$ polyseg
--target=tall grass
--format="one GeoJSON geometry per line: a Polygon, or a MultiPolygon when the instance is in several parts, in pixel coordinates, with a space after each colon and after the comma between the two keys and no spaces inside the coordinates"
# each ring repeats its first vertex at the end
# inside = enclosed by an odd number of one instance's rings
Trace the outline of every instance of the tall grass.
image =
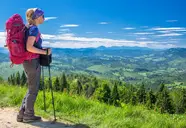
{"type": "MultiPolygon", "coordinates": [[[[82,123],[94,128],[186,128],[186,115],[176,115],[162,114],[146,109],[142,106],[132,106],[124,104],[122,108],[111,106],[101,103],[97,101],[89,100],[81,96],[74,96],[76,95],[71,96],[67,94],[55,92],[54,94],[55,100],[56,113],[58,120],[62,119],[69,120],[75,123],[82,123]]],[[[10,85],[0,85],[0,95],[1,99],[0,102],[0,106],[9,107],[7,106],[16,107],[20,106],[22,99],[27,91],[26,88],[9,86],[10,85]]],[[[35,107],[36,113],[48,118],[52,118],[53,110],[52,105],[52,101],[50,92],[46,92],[46,98],[47,112],[44,112],[43,97],[43,92],[41,91],[38,95],[35,107]]]]}

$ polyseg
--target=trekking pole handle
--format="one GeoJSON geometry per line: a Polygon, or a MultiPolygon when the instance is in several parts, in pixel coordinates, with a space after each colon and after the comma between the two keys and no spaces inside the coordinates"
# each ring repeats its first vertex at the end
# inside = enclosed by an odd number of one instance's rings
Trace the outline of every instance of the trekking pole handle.
{"type": "Polygon", "coordinates": [[[48,52],[49,48],[46,49],[46,53],[48,56],[48,52]]]}

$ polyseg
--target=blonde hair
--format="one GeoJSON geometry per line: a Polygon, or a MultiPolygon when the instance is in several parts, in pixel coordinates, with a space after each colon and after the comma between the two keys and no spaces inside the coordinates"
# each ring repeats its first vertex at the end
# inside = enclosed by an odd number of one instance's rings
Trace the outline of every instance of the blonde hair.
{"type": "Polygon", "coordinates": [[[29,25],[32,25],[30,24],[35,25],[36,23],[34,22],[36,21],[32,19],[32,17],[36,9],[37,8],[29,8],[26,12],[26,19],[29,25]]]}

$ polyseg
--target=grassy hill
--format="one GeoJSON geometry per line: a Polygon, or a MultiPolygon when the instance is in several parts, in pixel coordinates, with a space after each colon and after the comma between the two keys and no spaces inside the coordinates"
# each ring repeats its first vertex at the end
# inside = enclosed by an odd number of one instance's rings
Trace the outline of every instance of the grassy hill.
{"type": "MultiPolygon", "coordinates": [[[[117,107],[108,105],[101,103],[94,99],[86,99],[85,97],[81,96],[74,95],[70,95],[66,93],[55,92],[54,95],[58,121],[61,119],[69,120],[73,122],[78,123],[85,124],[92,128],[130,128],[186,128],[186,120],[185,115],[169,114],[161,114],[156,112],[152,110],[148,110],[143,106],[137,105],[139,106],[132,106],[128,104],[122,104],[122,107],[117,107]]],[[[17,87],[5,84],[0,84],[0,96],[1,98],[0,102],[0,106],[6,107],[10,106],[17,107],[20,105],[22,99],[26,92],[26,88],[22,87],[17,87]]],[[[36,113],[45,117],[51,118],[52,114],[52,110],[51,97],[50,92],[47,92],[46,99],[47,108],[47,112],[44,112],[43,103],[43,95],[40,91],[37,99],[35,109],[36,107],[36,113]]]]}

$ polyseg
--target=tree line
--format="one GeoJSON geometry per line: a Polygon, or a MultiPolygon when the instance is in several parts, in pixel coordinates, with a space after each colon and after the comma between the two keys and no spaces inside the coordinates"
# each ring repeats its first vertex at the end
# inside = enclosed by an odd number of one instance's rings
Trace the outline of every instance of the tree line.
{"type": "MultiPolygon", "coordinates": [[[[165,86],[165,84],[160,84],[158,89],[157,90],[153,90],[150,88],[146,88],[144,84],[138,85],[132,84],[134,85],[124,83],[124,82],[116,80],[111,80],[99,79],[94,76],[91,76],[79,74],[68,74],[62,73],[62,74],[58,76],[52,77],[52,81],[53,89],[58,92],[62,92],[61,93],[65,92],[71,95],[79,95],[84,96],[88,98],[96,99],[100,101],[110,105],[114,105],[117,107],[122,107],[121,103],[136,105],[143,105],[152,110],[157,111],[161,113],[165,113],[174,114],[174,113],[181,114],[186,113],[186,89],[182,88],[178,88],[170,89],[165,86]]],[[[12,85],[21,86],[27,86],[26,80],[26,76],[24,72],[23,71],[21,75],[18,71],[17,73],[13,74],[8,77],[8,83],[12,85]]],[[[43,90],[43,86],[46,90],[49,90],[49,79],[46,77],[44,80],[44,86],[43,85],[42,77],[40,80],[40,90],[43,90]]]]}

